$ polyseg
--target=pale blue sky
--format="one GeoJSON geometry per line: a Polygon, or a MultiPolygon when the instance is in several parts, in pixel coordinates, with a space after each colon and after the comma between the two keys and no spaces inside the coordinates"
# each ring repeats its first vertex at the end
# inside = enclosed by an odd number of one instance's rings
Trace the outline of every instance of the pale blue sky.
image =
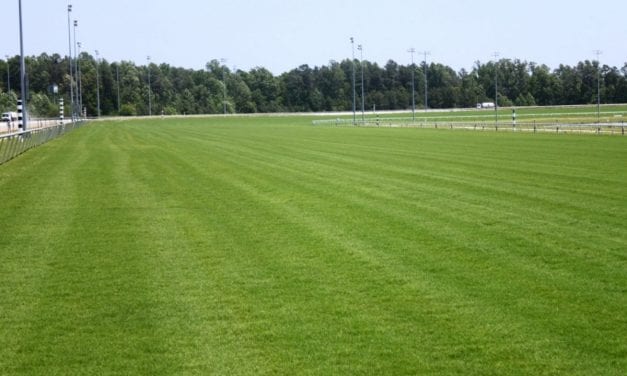
{"type": "MultiPolygon", "coordinates": [[[[210,59],[228,58],[228,66],[246,70],[261,65],[277,74],[304,64],[312,66],[327,64],[331,60],[341,60],[351,56],[350,36],[364,46],[364,58],[384,65],[389,58],[405,65],[411,60],[407,48],[432,51],[429,59],[460,69],[471,69],[475,61],[489,61],[496,50],[504,58],[515,58],[547,64],[553,69],[561,63],[573,65],[580,61],[595,58],[593,50],[602,50],[601,63],[621,67],[627,62],[627,0],[599,0],[594,2],[574,0],[481,1],[341,0],[232,0],[228,1],[188,0],[169,1],[73,0],[72,18],[79,21],[77,38],[92,55],[97,48],[108,61],[129,60],[144,65],[148,54],[156,64],[163,62],[176,66],[199,69],[210,59]]],[[[29,55],[57,52],[66,55],[68,51],[67,26],[67,0],[22,0],[25,32],[25,52],[29,55]]],[[[18,28],[18,0],[2,0],[2,18],[0,56],[19,53],[18,28]]]]}

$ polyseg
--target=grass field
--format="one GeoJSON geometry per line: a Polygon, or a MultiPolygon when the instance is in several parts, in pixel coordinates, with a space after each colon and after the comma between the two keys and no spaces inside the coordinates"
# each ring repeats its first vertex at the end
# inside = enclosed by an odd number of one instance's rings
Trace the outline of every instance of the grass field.
{"type": "Polygon", "coordinates": [[[627,137],[395,129],[312,127],[310,118],[257,118],[251,117],[93,123],[26,153],[0,167],[0,374],[290,374],[511,374],[624,375],[627,368],[627,137]]]}

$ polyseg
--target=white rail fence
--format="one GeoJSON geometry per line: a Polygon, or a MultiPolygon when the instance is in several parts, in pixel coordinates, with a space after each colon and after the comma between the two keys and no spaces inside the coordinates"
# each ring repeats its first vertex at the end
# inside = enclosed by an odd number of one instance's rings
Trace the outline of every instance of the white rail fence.
{"type": "MultiPolygon", "coordinates": [[[[31,128],[26,131],[10,132],[0,133],[0,165],[27,151],[28,150],[43,144],[53,139],[63,135],[74,129],[81,127],[85,123],[81,121],[77,122],[68,122],[64,124],[59,124],[59,120],[33,120],[29,121],[29,127],[31,128]]],[[[9,131],[13,129],[9,128],[9,131]]]]}
{"type": "Polygon", "coordinates": [[[607,135],[619,135],[624,136],[627,125],[623,122],[618,123],[580,123],[582,124],[551,122],[553,123],[542,122],[521,122],[517,123],[507,122],[470,122],[448,121],[422,121],[418,119],[414,120],[411,118],[367,118],[363,120],[357,119],[354,123],[352,119],[340,118],[335,119],[315,120],[311,123],[315,126],[358,127],[412,128],[451,129],[451,130],[460,129],[464,130],[487,131],[527,132],[538,133],[571,133],[607,135]]]}

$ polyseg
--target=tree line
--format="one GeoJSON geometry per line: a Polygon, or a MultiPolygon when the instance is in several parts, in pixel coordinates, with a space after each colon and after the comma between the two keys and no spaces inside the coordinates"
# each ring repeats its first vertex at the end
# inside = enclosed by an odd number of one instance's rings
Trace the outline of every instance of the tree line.
{"type": "MultiPolygon", "coordinates": [[[[277,76],[261,66],[250,70],[232,70],[218,60],[209,61],[203,70],[186,69],[164,64],[137,65],[131,61],[109,62],[84,52],[75,60],[80,70],[80,86],[74,86],[89,117],[97,114],[97,87],[100,86],[100,109],[102,115],[152,115],[243,113],[350,111],[353,107],[353,73],[356,77],[356,108],[361,110],[362,74],[365,110],[403,110],[412,108],[412,72],[414,79],[416,108],[424,108],[426,70],[428,108],[468,108],[482,102],[495,101],[495,79],[498,83],[498,102],[500,106],[596,104],[598,84],[602,103],[627,103],[627,63],[621,68],[605,65],[601,66],[595,61],[582,61],[573,66],[561,65],[557,69],[527,61],[504,59],[484,63],[477,61],[470,71],[463,69],[458,71],[439,63],[403,65],[390,59],[383,67],[374,62],[354,60],[330,61],[327,65],[311,67],[303,65],[277,76]]],[[[28,103],[32,116],[53,117],[58,116],[58,99],[63,97],[69,114],[70,88],[69,60],[65,56],[43,54],[26,58],[27,71],[28,103]]],[[[13,112],[20,88],[19,60],[17,56],[0,62],[0,109],[13,112]]]]}

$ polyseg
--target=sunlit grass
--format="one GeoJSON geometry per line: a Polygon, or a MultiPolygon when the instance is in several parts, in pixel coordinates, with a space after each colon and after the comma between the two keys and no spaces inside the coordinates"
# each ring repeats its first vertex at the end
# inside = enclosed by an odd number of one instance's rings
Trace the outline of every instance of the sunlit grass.
{"type": "Polygon", "coordinates": [[[581,374],[623,374],[626,368],[627,246],[627,140],[623,137],[395,129],[312,127],[309,118],[240,118],[183,119],[97,123],[76,131],[0,166],[0,306],[0,374],[581,374]]]}

